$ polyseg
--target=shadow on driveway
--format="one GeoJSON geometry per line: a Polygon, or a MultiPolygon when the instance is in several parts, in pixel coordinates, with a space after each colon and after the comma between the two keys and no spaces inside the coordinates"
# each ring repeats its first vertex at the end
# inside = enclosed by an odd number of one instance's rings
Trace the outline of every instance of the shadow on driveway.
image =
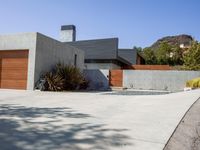
{"type": "Polygon", "coordinates": [[[69,108],[44,108],[28,107],[13,105],[0,105],[0,149],[3,150],[68,150],[106,150],[120,148],[124,146],[130,146],[129,140],[130,138],[123,133],[127,129],[117,129],[107,128],[105,124],[96,124],[90,123],[88,119],[93,117],[92,115],[77,112],[69,108]]]}

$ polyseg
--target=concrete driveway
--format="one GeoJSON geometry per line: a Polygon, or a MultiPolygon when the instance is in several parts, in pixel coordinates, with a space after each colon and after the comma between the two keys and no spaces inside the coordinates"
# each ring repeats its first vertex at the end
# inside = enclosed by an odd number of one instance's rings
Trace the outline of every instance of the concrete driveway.
{"type": "Polygon", "coordinates": [[[119,150],[162,150],[179,122],[190,107],[200,96],[200,90],[163,95],[151,96],[127,96],[105,95],[101,93],[60,93],[40,92],[5,90],[0,90],[0,149],[3,150],[119,150]]]}

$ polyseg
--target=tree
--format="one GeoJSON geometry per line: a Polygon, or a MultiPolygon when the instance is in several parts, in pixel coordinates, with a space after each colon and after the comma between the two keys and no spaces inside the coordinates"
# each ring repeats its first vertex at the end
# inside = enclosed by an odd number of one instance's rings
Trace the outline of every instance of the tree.
{"type": "Polygon", "coordinates": [[[170,64],[170,59],[172,52],[172,46],[170,45],[166,42],[162,42],[159,46],[160,47],[156,50],[156,54],[157,62],[158,64],[163,65],[170,64]]]}
{"type": "Polygon", "coordinates": [[[170,57],[170,65],[183,65],[183,49],[181,49],[179,45],[176,45],[172,47],[172,51],[170,57]]]}
{"type": "Polygon", "coordinates": [[[200,43],[197,42],[197,41],[193,41],[195,42],[192,42],[191,46],[184,54],[183,60],[184,62],[184,68],[190,70],[200,70],[200,43]]]}
{"type": "Polygon", "coordinates": [[[142,53],[143,50],[142,47],[133,46],[135,47],[132,48],[138,52],[138,53],[142,53]]]}
{"type": "Polygon", "coordinates": [[[144,48],[143,51],[142,56],[144,57],[146,64],[156,64],[156,58],[154,52],[151,48],[144,48]]]}

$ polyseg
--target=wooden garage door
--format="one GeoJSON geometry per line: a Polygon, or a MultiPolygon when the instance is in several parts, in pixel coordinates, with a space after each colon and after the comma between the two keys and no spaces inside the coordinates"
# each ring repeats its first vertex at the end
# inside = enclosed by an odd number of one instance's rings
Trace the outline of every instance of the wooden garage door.
{"type": "Polygon", "coordinates": [[[9,89],[26,89],[27,83],[27,79],[28,61],[28,50],[10,50],[8,51],[0,51],[0,88],[9,89]]]}

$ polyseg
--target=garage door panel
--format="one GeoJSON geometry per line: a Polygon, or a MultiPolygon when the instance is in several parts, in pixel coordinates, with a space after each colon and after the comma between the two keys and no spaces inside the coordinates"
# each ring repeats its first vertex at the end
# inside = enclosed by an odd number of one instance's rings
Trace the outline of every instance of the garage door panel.
{"type": "Polygon", "coordinates": [[[28,50],[8,50],[2,51],[1,49],[0,54],[0,58],[28,58],[28,50]]]}
{"type": "Polygon", "coordinates": [[[0,86],[1,88],[12,89],[26,89],[27,81],[28,60],[28,50],[12,50],[10,51],[0,51],[0,86]]]}
{"type": "Polygon", "coordinates": [[[6,67],[2,68],[0,66],[0,68],[2,72],[6,71],[10,71],[14,70],[19,71],[17,70],[21,71],[19,70],[25,70],[26,72],[26,68],[22,67],[16,67],[18,68],[12,67],[4,68],[6,67]]]}
{"type": "Polygon", "coordinates": [[[3,69],[6,68],[4,69],[9,68],[13,69],[16,68],[22,68],[26,69],[28,65],[27,63],[27,59],[25,58],[2,58],[1,65],[1,66],[3,69]]]}
{"type": "Polygon", "coordinates": [[[7,89],[24,89],[25,86],[26,88],[27,81],[25,80],[1,80],[1,87],[7,89]]]}
{"type": "Polygon", "coordinates": [[[15,80],[13,79],[20,80],[26,80],[27,78],[27,71],[25,70],[18,69],[20,70],[15,70],[3,71],[1,75],[1,80],[5,80],[3,79],[8,80],[8,79],[15,80]]]}

